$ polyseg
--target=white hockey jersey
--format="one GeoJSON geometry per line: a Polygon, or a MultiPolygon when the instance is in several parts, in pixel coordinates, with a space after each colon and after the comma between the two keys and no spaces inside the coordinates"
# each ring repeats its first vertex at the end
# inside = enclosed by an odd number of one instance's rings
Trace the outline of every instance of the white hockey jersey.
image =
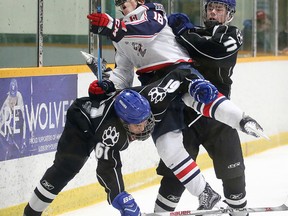
{"type": "Polygon", "coordinates": [[[166,14],[162,5],[155,3],[148,3],[141,6],[124,17],[123,20],[125,22],[127,30],[124,37],[117,43],[112,42],[116,49],[115,61],[116,66],[110,78],[114,83],[117,89],[121,89],[132,86],[135,72],[135,68],[137,70],[137,74],[146,73],[164,68],[164,67],[181,62],[191,62],[188,52],[177,43],[171,28],[168,25],[166,14]]]}

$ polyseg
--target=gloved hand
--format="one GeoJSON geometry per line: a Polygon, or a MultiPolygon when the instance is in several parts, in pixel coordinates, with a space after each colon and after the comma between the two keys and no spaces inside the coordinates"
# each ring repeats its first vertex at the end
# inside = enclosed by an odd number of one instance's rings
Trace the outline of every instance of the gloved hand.
{"type": "Polygon", "coordinates": [[[94,13],[87,15],[87,17],[91,22],[91,27],[90,31],[94,33],[95,34],[99,34],[109,36],[111,40],[115,41],[116,42],[120,41],[124,36],[127,31],[126,26],[124,22],[117,19],[112,18],[112,17],[105,13],[94,13]]]}
{"type": "Polygon", "coordinates": [[[240,129],[245,133],[249,135],[251,135],[255,137],[262,137],[268,140],[269,140],[269,137],[263,132],[263,128],[260,126],[258,122],[249,116],[245,116],[245,114],[240,122],[240,129]]]}
{"type": "Polygon", "coordinates": [[[208,81],[207,80],[199,79],[193,79],[189,85],[189,92],[191,96],[195,98],[196,101],[201,103],[208,104],[214,100],[215,100],[218,94],[218,91],[216,87],[208,81]]]}
{"type": "Polygon", "coordinates": [[[121,215],[122,216],[139,216],[141,215],[140,208],[139,208],[131,194],[126,193],[128,192],[123,191],[123,192],[117,195],[114,199],[112,203],[112,206],[120,211],[121,215]]]}
{"type": "Polygon", "coordinates": [[[91,99],[96,99],[94,98],[100,99],[104,99],[103,96],[106,97],[110,93],[116,91],[115,86],[114,88],[114,83],[110,80],[102,80],[102,82],[97,81],[99,80],[94,80],[89,86],[88,92],[91,99]]]}
{"type": "Polygon", "coordinates": [[[175,14],[171,14],[168,18],[168,24],[172,29],[173,33],[177,36],[178,36],[184,31],[187,29],[193,29],[195,26],[191,23],[189,18],[186,14],[182,13],[173,13],[175,14]]]}

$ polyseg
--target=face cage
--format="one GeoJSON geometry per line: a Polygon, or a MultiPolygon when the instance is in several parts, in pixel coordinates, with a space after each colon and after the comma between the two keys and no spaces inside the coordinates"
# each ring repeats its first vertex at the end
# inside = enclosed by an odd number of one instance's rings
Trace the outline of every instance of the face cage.
{"type": "Polygon", "coordinates": [[[209,23],[210,26],[212,24],[209,22],[215,23],[215,25],[218,24],[227,24],[231,22],[233,20],[235,12],[235,9],[233,9],[228,5],[224,3],[215,1],[211,1],[213,2],[206,3],[204,4],[203,19],[205,25],[206,25],[205,23],[209,23]],[[212,4],[210,3],[216,3],[225,5],[225,6],[227,10],[226,19],[225,23],[220,23],[217,21],[212,21],[206,20],[207,18],[207,10],[208,4],[212,4]]]}
{"type": "Polygon", "coordinates": [[[133,133],[129,131],[128,125],[127,123],[123,123],[123,125],[126,130],[129,137],[133,140],[145,141],[145,140],[149,138],[154,129],[155,125],[155,119],[152,113],[151,114],[149,118],[148,117],[147,123],[143,132],[138,134],[133,133]]]}

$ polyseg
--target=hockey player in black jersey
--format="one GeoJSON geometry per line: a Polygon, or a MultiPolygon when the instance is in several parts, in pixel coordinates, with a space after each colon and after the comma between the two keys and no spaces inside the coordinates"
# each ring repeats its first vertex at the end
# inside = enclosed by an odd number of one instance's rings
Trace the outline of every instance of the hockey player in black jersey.
{"type": "MultiPolygon", "coordinates": [[[[146,0],[115,0],[115,6],[117,6],[124,16],[122,19],[114,18],[105,13],[92,13],[87,16],[91,23],[91,31],[96,34],[100,34],[108,36],[112,40],[116,51],[115,56],[115,67],[109,78],[115,85],[116,89],[123,89],[132,86],[135,74],[143,86],[163,78],[170,72],[174,70],[190,70],[202,77],[191,65],[192,60],[187,51],[177,43],[171,28],[168,25],[167,17],[163,5],[156,3],[150,3],[146,0]]],[[[199,169],[195,162],[185,149],[183,143],[182,129],[185,127],[183,113],[184,105],[179,96],[177,99],[173,100],[171,105],[167,108],[166,113],[161,122],[156,125],[154,130],[151,135],[160,157],[179,179],[193,196],[202,197],[209,197],[209,201],[200,199],[199,206],[205,205],[205,209],[211,209],[220,198],[220,195],[213,191],[200,173],[199,169]]]]}
{"type": "MultiPolygon", "coordinates": [[[[190,22],[188,17],[184,14],[172,14],[169,18],[169,24],[172,28],[177,40],[182,46],[186,48],[190,55],[195,61],[194,65],[204,77],[216,86],[218,90],[228,98],[230,98],[231,87],[232,83],[231,77],[233,73],[233,69],[236,63],[237,54],[242,44],[242,35],[240,31],[237,27],[229,25],[235,12],[236,0],[205,0],[203,15],[205,28],[196,27],[190,22]]],[[[187,106],[185,118],[188,127],[183,130],[184,141],[185,147],[195,161],[199,151],[199,145],[203,145],[206,150],[213,161],[216,177],[222,180],[225,198],[229,208],[240,209],[245,207],[247,203],[246,199],[244,166],[244,162],[239,137],[236,130],[220,122],[199,115],[187,106]],[[238,165],[231,168],[234,164],[238,165]]],[[[158,197],[155,206],[155,211],[173,211],[176,207],[185,188],[183,186],[165,166],[161,161],[157,169],[158,174],[165,176],[162,179],[158,197]],[[173,196],[173,200],[168,199],[173,196]]],[[[246,216],[246,213],[232,213],[233,216],[246,216]]]]}
{"type": "Polygon", "coordinates": [[[114,92],[115,88],[111,81],[105,80],[100,83],[97,80],[90,84],[89,91],[90,97],[79,98],[68,108],[66,122],[64,130],[59,140],[55,158],[52,166],[48,168],[44,175],[41,179],[24,211],[24,216],[37,216],[41,214],[55,198],[58,194],[67,184],[78,173],[85,163],[93,150],[97,151],[98,166],[96,170],[99,183],[104,187],[107,194],[107,198],[109,203],[120,211],[122,216],[138,216],[141,214],[138,206],[132,196],[125,191],[121,170],[122,164],[120,158],[120,151],[125,150],[133,140],[146,140],[150,135],[153,130],[154,125],[161,121],[165,112],[171,101],[178,95],[183,95],[183,99],[187,105],[198,107],[200,112],[204,115],[213,117],[249,134],[256,135],[247,131],[247,125],[255,123],[259,131],[263,129],[252,119],[243,118],[243,112],[221,94],[217,90],[213,85],[202,79],[196,79],[195,75],[190,73],[190,70],[176,70],[166,75],[163,79],[146,86],[128,89],[118,92],[114,92]],[[201,101],[207,101],[207,104],[202,104],[201,101]]]}

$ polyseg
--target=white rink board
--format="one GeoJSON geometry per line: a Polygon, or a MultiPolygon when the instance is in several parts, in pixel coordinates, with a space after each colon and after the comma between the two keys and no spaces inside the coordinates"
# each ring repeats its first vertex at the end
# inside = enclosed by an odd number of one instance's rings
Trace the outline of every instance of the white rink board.
{"type": "MultiPolygon", "coordinates": [[[[233,78],[234,82],[232,93],[232,101],[258,121],[264,128],[267,135],[275,135],[281,132],[288,132],[288,113],[287,109],[288,101],[287,87],[288,79],[288,75],[287,71],[288,65],[288,61],[272,61],[270,62],[262,62],[240,63],[235,67],[233,78]]],[[[0,162],[0,209],[20,204],[28,201],[34,188],[47,168],[53,163],[54,153],[48,153],[30,157],[0,162]]],[[[126,150],[122,153],[123,163],[123,173],[125,174],[143,169],[155,167],[158,161],[158,157],[153,144],[150,139],[145,143],[134,143],[126,150]]],[[[66,190],[93,183],[97,181],[95,171],[96,167],[96,163],[94,155],[91,156],[87,163],[78,175],[67,185],[66,190]]],[[[87,73],[79,74],[78,83],[78,96],[87,96],[87,90],[88,86],[95,77],[91,72],[87,73]]],[[[244,143],[255,139],[240,132],[241,139],[244,143]]],[[[284,169],[283,166],[278,169],[284,169]]]]}

